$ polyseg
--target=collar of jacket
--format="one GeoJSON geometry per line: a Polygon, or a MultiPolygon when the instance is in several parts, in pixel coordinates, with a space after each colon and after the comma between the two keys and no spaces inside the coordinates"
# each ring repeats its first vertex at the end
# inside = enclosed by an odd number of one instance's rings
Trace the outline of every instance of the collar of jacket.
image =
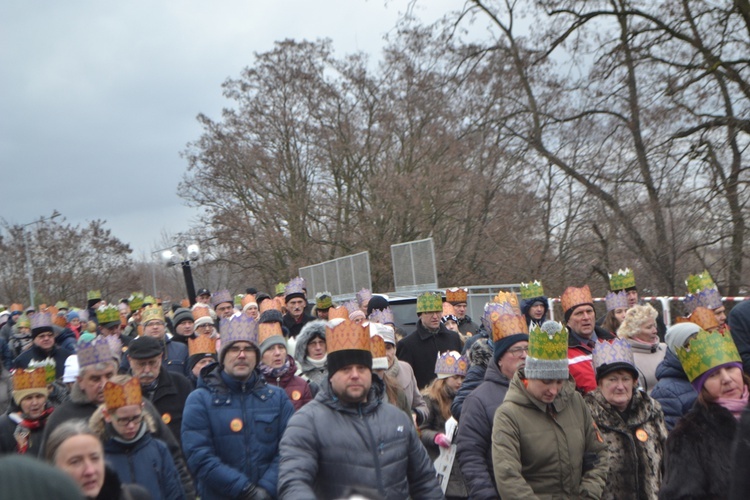
{"type": "Polygon", "coordinates": [[[458,326],[460,326],[464,324],[471,323],[472,321],[471,317],[469,315],[465,315],[464,317],[459,319],[458,322],[458,326]]]}
{"type": "MultiPolygon", "coordinates": [[[[514,376],[510,383],[508,392],[506,396],[506,400],[511,401],[523,406],[535,408],[542,412],[546,412],[547,408],[547,404],[542,402],[531,396],[524,384],[521,378],[524,369],[519,369],[514,376]]],[[[575,381],[571,375],[568,380],[564,382],[561,391],[551,404],[554,408],[556,413],[561,413],[567,406],[572,395],[576,390],[575,385],[575,381]]]]}
{"type": "Polygon", "coordinates": [[[436,337],[444,333],[450,332],[442,323],[435,332],[430,332],[422,323],[420,319],[417,323],[417,328],[416,332],[419,336],[421,340],[426,340],[432,337],[436,337]]]}

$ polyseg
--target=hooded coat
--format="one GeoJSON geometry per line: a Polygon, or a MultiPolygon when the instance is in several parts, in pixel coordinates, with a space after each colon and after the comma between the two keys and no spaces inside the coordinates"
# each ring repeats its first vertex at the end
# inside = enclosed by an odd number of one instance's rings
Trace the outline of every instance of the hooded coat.
{"type": "Polygon", "coordinates": [[[549,312],[549,304],[547,296],[539,296],[526,299],[522,300],[521,307],[521,313],[525,316],[527,324],[530,327],[537,323],[540,327],[545,320],[549,312]],[[529,311],[532,305],[540,301],[544,306],[544,313],[540,322],[530,318],[529,311]]]}
{"type": "Polygon", "coordinates": [[[416,330],[397,343],[397,356],[399,360],[409,363],[413,369],[417,384],[420,389],[428,385],[436,376],[434,372],[437,355],[448,351],[454,351],[461,352],[463,347],[459,334],[447,329],[442,323],[434,334],[424,327],[421,320],[418,320],[416,330]]]}
{"type": "Polygon", "coordinates": [[[443,495],[436,478],[434,469],[410,418],[395,406],[385,403],[383,382],[374,376],[366,401],[355,405],[347,405],[333,395],[329,384],[316,395],[315,399],[292,417],[280,444],[279,499],[306,500],[321,498],[342,498],[354,490],[369,498],[405,499],[409,497],[422,500],[442,499],[443,495]]]}
{"type": "Polygon", "coordinates": [[[313,397],[309,385],[307,381],[300,377],[295,375],[297,369],[293,356],[287,355],[287,359],[290,363],[288,371],[279,377],[274,378],[269,375],[265,377],[266,382],[270,385],[283,388],[293,405],[296,411],[306,404],[311,401],[313,397]]]}
{"type": "Polygon", "coordinates": [[[263,488],[272,496],[276,496],[278,478],[279,442],[290,418],[294,412],[294,408],[283,389],[268,385],[257,368],[248,381],[243,382],[228,375],[219,364],[212,364],[202,369],[197,389],[189,395],[183,414],[182,442],[188,465],[196,478],[201,499],[205,500],[229,498],[237,498],[246,487],[253,485],[263,488]]]}
{"type": "Polygon", "coordinates": [[[323,359],[318,362],[314,362],[307,357],[307,346],[314,338],[319,337],[325,340],[326,331],[325,333],[326,322],[322,320],[315,320],[307,323],[303,326],[297,338],[294,356],[298,368],[297,375],[308,381],[313,398],[318,390],[326,384],[328,379],[327,360],[327,354],[323,359]]]}
{"type": "Polygon", "coordinates": [[[598,499],[602,496],[608,466],[606,446],[581,395],[576,391],[572,377],[565,383],[553,403],[546,405],[532,397],[525,387],[519,370],[512,380],[504,401],[495,413],[492,436],[492,451],[495,479],[500,498],[526,498],[554,499],[565,498],[587,498],[598,499]]]}
{"type": "Polygon", "coordinates": [[[596,424],[607,445],[609,456],[605,491],[601,498],[609,500],[635,500],[656,498],[661,484],[662,459],[667,433],[659,403],[640,390],[635,390],[625,420],[619,412],[607,402],[599,389],[584,396],[596,424]]]}
{"type": "Polygon", "coordinates": [[[671,350],[667,349],[664,359],[657,367],[656,372],[657,383],[650,395],[653,399],[659,402],[665,417],[665,422],[668,432],[672,430],[683,416],[688,413],[693,406],[698,395],[686,375],[679,360],[671,350]]]}

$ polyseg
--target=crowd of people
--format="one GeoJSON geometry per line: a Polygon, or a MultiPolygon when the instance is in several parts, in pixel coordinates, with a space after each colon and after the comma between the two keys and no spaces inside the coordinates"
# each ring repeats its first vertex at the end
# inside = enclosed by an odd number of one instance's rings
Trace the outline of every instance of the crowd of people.
{"type": "Polygon", "coordinates": [[[486,304],[479,324],[466,315],[470,292],[464,287],[424,293],[416,298],[416,330],[407,333],[396,323],[387,296],[362,289],[352,301],[337,305],[327,291],[310,298],[302,277],[276,286],[273,295],[249,289],[242,295],[199,289],[194,301],[167,308],[159,299],[136,292],[117,303],[106,303],[99,291],[89,291],[86,306],[76,310],[64,301],[35,308],[14,304],[0,311],[0,498],[11,498],[176,499],[296,499],[331,498],[405,499],[590,498],[625,499],[747,498],[750,494],[749,458],[750,301],[737,303],[727,316],[720,293],[707,271],[687,277],[686,314],[667,328],[657,310],[640,300],[633,272],[627,269],[611,274],[605,315],[597,320],[594,300],[588,286],[566,288],[560,297],[563,322],[549,320],[551,304],[539,280],[521,284],[520,293],[501,291],[486,304]]]}

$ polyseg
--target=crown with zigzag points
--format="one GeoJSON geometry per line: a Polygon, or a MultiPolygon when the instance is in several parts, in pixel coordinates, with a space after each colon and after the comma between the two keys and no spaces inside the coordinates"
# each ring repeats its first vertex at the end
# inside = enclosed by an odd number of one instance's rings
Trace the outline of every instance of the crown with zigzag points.
{"type": "Polygon", "coordinates": [[[609,278],[610,290],[614,291],[618,291],[636,287],[634,272],[628,268],[620,269],[615,273],[609,274],[609,278]]]}
{"type": "Polygon", "coordinates": [[[675,352],[690,382],[692,382],[711,369],[727,363],[741,363],[742,359],[730,335],[718,332],[708,332],[701,329],[695,336],[689,340],[687,347],[678,346],[675,352]]]}

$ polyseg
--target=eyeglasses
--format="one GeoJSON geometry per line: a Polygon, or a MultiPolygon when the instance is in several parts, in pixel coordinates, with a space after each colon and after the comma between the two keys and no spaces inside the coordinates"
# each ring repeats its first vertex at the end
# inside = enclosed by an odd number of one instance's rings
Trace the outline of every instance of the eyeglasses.
{"type": "Polygon", "coordinates": [[[250,346],[242,346],[234,345],[228,348],[228,352],[229,352],[234,355],[238,355],[241,353],[245,353],[254,352],[254,347],[250,346]]]}
{"type": "Polygon", "coordinates": [[[519,356],[522,352],[528,353],[529,349],[528,347],[514,347],[509,349],[508,348],[508,352],[515,356],[519,356]]]}
{"type": "Polygon", "coordinates": [[[50,332],[46,332],[48,333],[42,333],[38,335],[37,334],[37,338],[44,339],[49,339],[54,337],[54,334],[50,332]]]}
{"type": "Polygon", "coordinates": [[[127,426],[131,424],[138,424],[142,421],[143,415],[142,413],[131,417],[117,417],[116,415],[112,415],[112,419],[122,426],[127,426]]]}
{"type": "Polygon", "coordinates": [[[202,324],[198,326],[197,325],[196,329],[209,329],[213,327],[213,325],[211,324],[202,324]]]}

